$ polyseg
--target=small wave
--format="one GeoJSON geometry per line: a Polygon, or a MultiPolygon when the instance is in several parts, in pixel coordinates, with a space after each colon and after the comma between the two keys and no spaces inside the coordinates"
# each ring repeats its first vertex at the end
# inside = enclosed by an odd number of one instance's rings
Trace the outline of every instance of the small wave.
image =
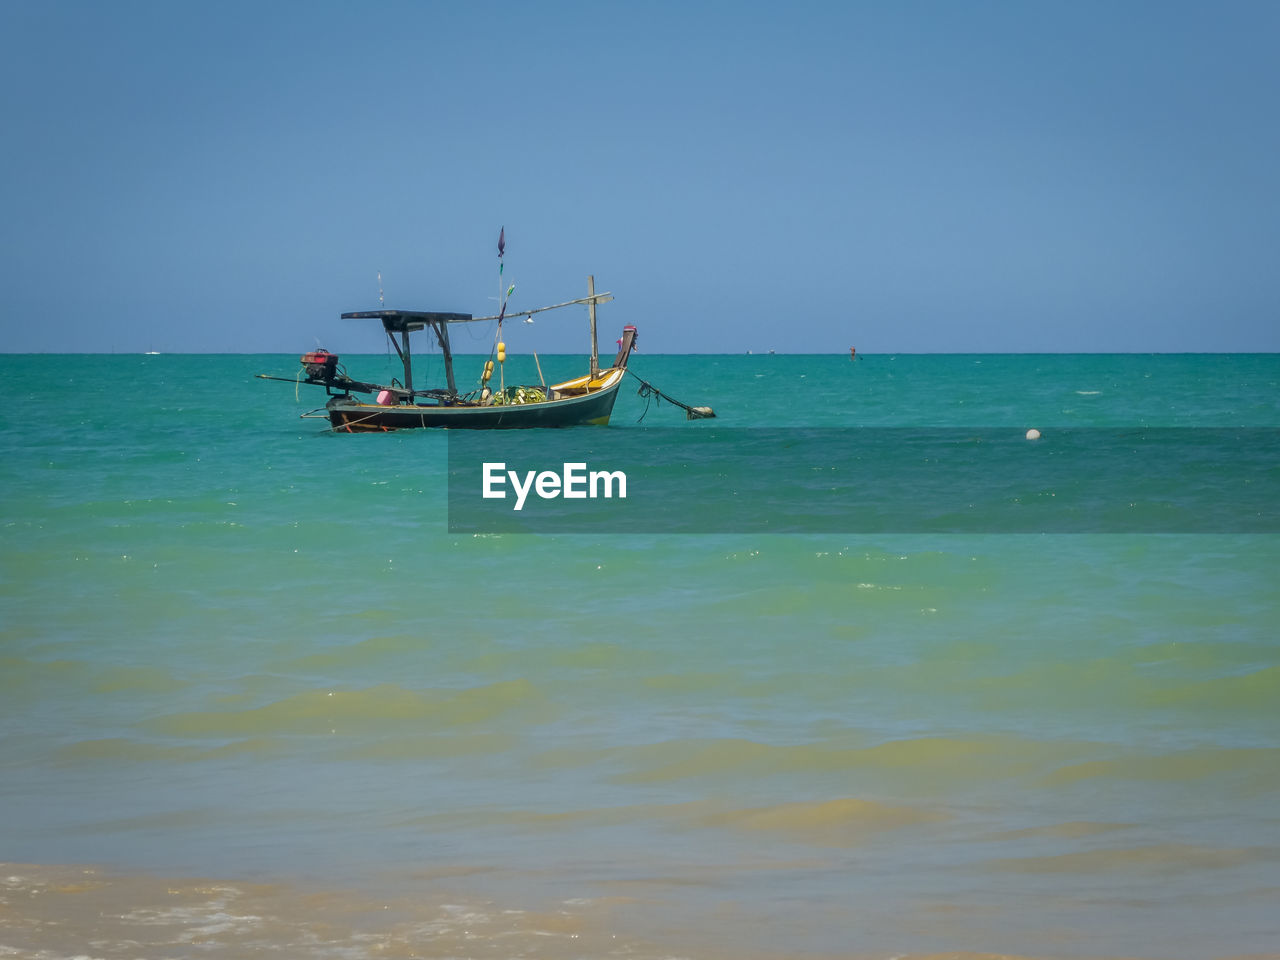
{"type": "Polygon", "coordinates": [[[100,762],[115,764],[128,763],[184,763],[199,762],[219,757],[238,755],[245,756],[266,756],[278,754],[283,749],[279,740],[259,737],[235,741],[215,747],[180,746],[120,738],[104,738],[79,741],[59,748],[55,755],[57,762],[66,765],[100,762]]]}
{"type": "Polygon", "coordinates": [[[15,657],[0,657],[0,691],[7,695],[21,695],[34,685],[40,683],[64,684],[83,681],[93,673],[90,665],[78,660],[54,660],[50,661],[32,660],[15,657]]]}
{"type": "Polygon", "coordinates": [[[912,807],[890,805],[854,798],[843,798],[820,802],[797,802],[731,811],[708,816],[703,820],[704,825],[778,834],[788,839],[831,846],[847,846],[852,845],[879,831],[898,828],[947,819],[944,815],[912,807]]]}
{"type": "Polygon", "coordinates": [[[619,783],[638,783],[666,781],[728,773],[746,773],[763,774],[804,769],[838,768],[848,762],[836,751],[811,745],[791,746],[778,746],[738,739],[673,741],[618,750],[634,769],[615,778],[619,783]]]}
{"type": "Polygon", "coordinates": [[[987,839],[1001,841],[1040,838],[1079,839],[1132,828],[1136,824],[1082,821],[1074,821],[1000,832],[992,835],[987,839]]]}
{"type": "Polygon", "coordinates": [[[988,863],[988,869],[1019,873],[1144,873],[1196,872],[1204,870],[1227,869],[1260,860],[1274,858],[1274,852],[1253,848],[1217,848],[1183,844],[1158,844],[1126,849],[1101,849],[1046,856],[999,859],[988,863]]]}
{"type": "Polygon", "coordinates": [[[1251,710],[1266,710],[1269,714],[1280,699],[1280,664],[1239,675],[1214,678],[1171,686],[1152,693],[1146,698],[1149,705],[1165,707],[1173,706],[1182,707],[1191,706],[1212,709],[1251,710]]]}
{"type": "MultiPolygon", "coordinates": [[[[927,737],[894,740],[863,748],[825,744],[775,745],[736,739],[671,741],[610,751],[611,756],[631,769],[614,777],[617,783],[648,783],[721,776],[758,776],[865,769],[931,783],[982,780],[1040,771],[1079,757],[1084,747],[1068,742],[1051,743],[1007,737],[994,736],[965,738],[927,737]]],[[[598,762],[599,758],[577,757],[578,762],[598,762]]],[[[561,763],[575,758],[556,755],[561,763]]]]}
{"type": "Polygon", "coordinates": [[[306,671],[340,669],[356,666],[361,666],[410,651],[422,649],[423,641],[420,636],[404,634],[374,637],[352,644],[348,644],[329,650],[312,653],[283,663],[284,668],[306,671]]]}
{"type": "Polygon", "coordinates": [[[384,684],[360,690],[313,690],[260,707],[236,711],[176,713],[143,722],[142,727],[150,732],[183,737],[237,737],[288,733],[305,734],[326,734],[357,732],[388,732],[407,725],[417,731],[477,724],[509,712],[520,711],[524,720],[538,722],[554,718],[554,708],[533,684],[523,679],[496,683],[458,691],[415,692],[396,685],[384,684]]]}
{"type": "Polygon", "coordinates": [[[916,806],[889,804],[845,796],[833,800],[789,802],[753,807],[726,807],[724,803],[708,799],[671,803],[643,804],[546,812],[492,807],[432,814],[405,821],[409,825],[449,829],[461,827],[483,829],[518,827],[536,831],[568,831],[661,823],[686,829],[705,828],[725,829],[772,835],[787,840],[831,846],[850,846],[882,831],[948,820],[949,816],[916,806]]]}
{"type": "Polygon", "coordinates": [[[394,762],[456,757],[473,757],[506,752],[518,746],[518,738],[512,734],[494,733],[452,733],[444,735],[425,735],[386,737],[367,743],[361,743],[339,751],[337,757],[344,760],[394,762]]]}
{"type": "Polygon", "coordinates": [[[103,667],[84,660],[34,660],[12,657],[0,657],[0,695],[32,697],[42,684],[47,684],[63,695],[71,687],[92,694],[133,693],[170,693],[187,685],[163,669],[151,666],[115,666],[103,667]]]}
{"type": "Polygon", "coordinates": [[[146,666],[122,666],[105,669],[95,677],[91,684],[91,688],[95,693],[142,692],[167,693],[182,688],[183,684],[166,671],[159,668],[146,666]]]}
{"type": "Polygon", "coordinates": [[[635,824],[640,822],[693,823],[715,811],[707,800],[661,804],[634,804],[610,807],[564,810],[548,812],[500,807],[478,807],[466,810],[426,814],[402,821],[405,825],[453,828],[462,827],[485,829],[519,827],[540,831],[553,830],[579,831],[583,829],[635,824]]]}
{"type": "Polygon", "coordinates": [[[139,816],[102,819],[72,828],[69,832],[76,834],[110,834],[135,831],[146,832],[159,830],[187,832],[216,823],[221,815],[219,811],[208,808],[153,813],[139,816]]]}
{"type": "Polygon", "coordinates": [[[1088,780],[1106,779],[1179,782],[1183,783],[1228,777],[1241,781],[1247,790],[1268,790],[1280,787],[1280,748],[1234,748],[1230,749],[1198,749],[1157,756],[1129,756],[1112,759],[1089,761],[1062,767],[1044,778],[1043,785],[1055,787],[1088,780]]]}

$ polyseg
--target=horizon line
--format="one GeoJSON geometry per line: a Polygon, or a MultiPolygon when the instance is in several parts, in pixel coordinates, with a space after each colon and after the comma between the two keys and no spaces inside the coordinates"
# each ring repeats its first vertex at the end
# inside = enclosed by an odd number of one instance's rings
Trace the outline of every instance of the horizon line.
{"type": "MultiPolygon", "coordinates": [[[[907,356],[1179,356],[1202,355],[1244,355],[1255,356],[1280,355],[1280,350],[1214,349],[1210,350],[1080,350],[1064,351],[1042,350],[980,351],[868,351],[849,358],[907,356]]],[[[180,356],[187,357],[207,355],[226,356],[293,356],[297,350],[283,351],[183,350],[169,351],[63,350],[17,351],[0,349],[0,356],[180,356]]],[[[636,350],[642,356],[763,357],[774,356],[815,357],[843,357],[848,355],[846,351],[781,351],[711,352],[695,351],[681,352],[636,350]]],[[[571,356],[588,355],[585,351],[540,353],[541,356],[571,356]]],[[[353,352],[340,354],[344,356],[381,357],[381,352],[353,352]]],[[[453,351],[452,356],[488,356],[486,352],[453,351]]],[[[427,351],[414,356],[439,356],[438,351],[427,351]]],[[[508,351],[511,356],[533,356],[534,352],[518,353],[508,351]]]]}

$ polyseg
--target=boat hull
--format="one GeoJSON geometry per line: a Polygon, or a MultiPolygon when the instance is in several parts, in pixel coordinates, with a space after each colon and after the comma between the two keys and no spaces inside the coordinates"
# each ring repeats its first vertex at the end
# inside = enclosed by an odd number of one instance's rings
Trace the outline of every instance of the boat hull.
{"type": "Polygon", "coordinates": [[[336,397],[329,401],[327,409],[332,429],[342,432],[385,432],[390,430],[432,428],[473,429],[509,429],[563,427],[591,424],[604,426],[608,423],[622,378],[619,374],[611,383],[587,394],[538,403],[487,406],[439,405],[382,405],[360,402],[349,396],[336,397]]]}

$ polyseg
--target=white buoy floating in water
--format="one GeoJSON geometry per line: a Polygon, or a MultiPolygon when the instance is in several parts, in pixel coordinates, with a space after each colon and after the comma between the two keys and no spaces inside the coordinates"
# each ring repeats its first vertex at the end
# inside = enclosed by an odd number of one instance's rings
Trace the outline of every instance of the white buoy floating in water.
{"type": "Polygon", "coordinates": [[[1037,429],[1033,428],[1026,431],[1026,439],[1031,440],[1036,440],[1040,438],[1042,433],[1037,429]]]}

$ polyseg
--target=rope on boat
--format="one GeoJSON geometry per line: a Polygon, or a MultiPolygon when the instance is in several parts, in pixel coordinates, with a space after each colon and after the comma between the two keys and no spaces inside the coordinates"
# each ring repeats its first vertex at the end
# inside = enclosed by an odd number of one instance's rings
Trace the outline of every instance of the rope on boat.
{"type": "Polygon", "coordinates": [[[704,406],[691,406],[680,401],[663,392],[628,369],[627,373],[631,374],[641,385],[638,391],[638,395],[646,399],[646,407],[637,422],[641,422],[648,413],[650,402],[664,400],[685,410],[687,420],[714,418],[715,414],[712,408],[704,406]]]}
{"type": "Polygon", "coordinates": [[[330,426],[330,432],[337,432],[345,430],[345,432],[352,432],[351,427],[370,420],[379,415],[382,411],[379,411],[358,420],[347,420],[340,426],[330,426]]]}

